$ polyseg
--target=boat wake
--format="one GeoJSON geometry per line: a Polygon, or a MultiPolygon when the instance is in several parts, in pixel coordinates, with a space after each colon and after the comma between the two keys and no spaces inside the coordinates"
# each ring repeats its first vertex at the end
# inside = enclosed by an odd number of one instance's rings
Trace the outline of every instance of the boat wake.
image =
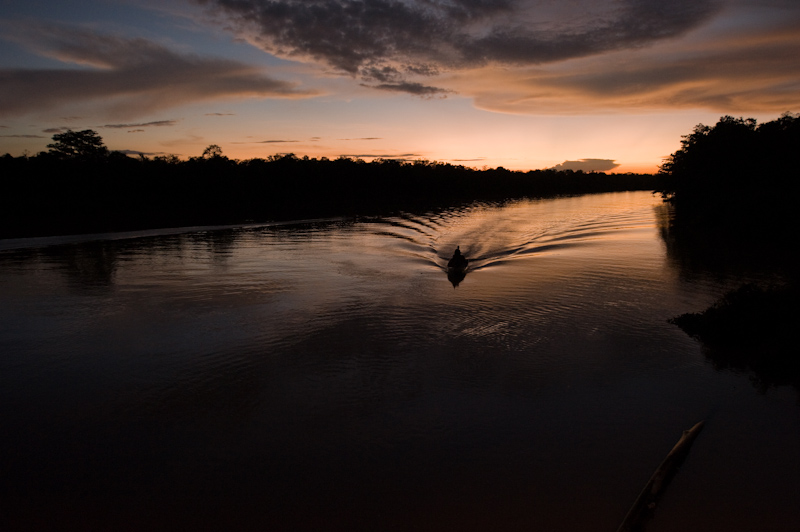
{"type": "Polygon", "coordinates": [[[576,204],[575,209],[567,215],[555,217],[548,207],[551,200],[526,200],[500,206],[477,204],[461,208],[423,215],[406,214],[376,221],[375,234],[394,238],[399,249],[413,259],[423,261],[447,272],[449,262],[457,246],[469,261],[469,271],[476,271],[500,265],[513,260],[529,259],[542,254],[558,252],[578,246],[590,245],[612,233],[640,227],[653,215],[649,212],[580,210],[580,198],[571,198],[576,204]]]}

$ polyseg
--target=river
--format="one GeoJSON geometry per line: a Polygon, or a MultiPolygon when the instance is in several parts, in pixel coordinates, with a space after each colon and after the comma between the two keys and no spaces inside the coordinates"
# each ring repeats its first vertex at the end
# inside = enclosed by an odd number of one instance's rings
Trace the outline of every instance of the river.
{"type": "Polygon", "coordinates": [[[660,235],[668,213],[658,197],[644,191],[464,206],[436,212],[354,220],[322,220],[280,224],[0,241],[0,418],[3,464],[0,485],[9,530],[169,530],[180,529],[273,530],[370,530],[614,531],[648,479],[684,430],[705,419],[706,425],[657,509],[648,530],[800,530],[800,408],[796,389],[783,386],[758,387],[748,372],[716,369],[701,345],[666,320],[681,313],[701,310],[744,279],[683,271],[660,235]],[[445,266],[457,245],[471,263],[464,279],[448,279],[445,266]]]}

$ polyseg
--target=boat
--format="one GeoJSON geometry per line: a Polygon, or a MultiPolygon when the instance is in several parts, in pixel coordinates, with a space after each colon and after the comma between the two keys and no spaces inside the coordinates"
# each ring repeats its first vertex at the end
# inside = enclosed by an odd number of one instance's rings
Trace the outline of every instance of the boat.
{"type": "Polygon", "coordinates": [[[461,254],[460,247],[457,246],[453,256],[449,261],[447,267],[447,275],[448,279],[452,284],[455,289],[465,277],[468,267],[468,259],[461,254]]]}
{"type": "Polygon", "coordinates": [[[468,268],[468,259],[461,254],[460,250],[460,246],[457,246],[453,256],[448,263],[448,272],[457,273],[464,273],[468,268]]]}

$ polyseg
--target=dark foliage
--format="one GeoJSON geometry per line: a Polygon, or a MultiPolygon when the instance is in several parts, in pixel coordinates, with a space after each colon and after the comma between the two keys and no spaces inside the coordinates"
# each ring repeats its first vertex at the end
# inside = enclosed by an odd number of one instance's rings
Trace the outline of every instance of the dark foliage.
{"type": "Polygon", "coordinates": [[[753,284],[747,284],[727,294],[712,306],[701,313],[687,313],[670,320],[688,334],[701,340],[706,347],[706,354],[718,369],[731,369],[751,372],[753,380],[761,390],[773,385],[790,384],[800,389],[800,359],[796,349],[800,319],[797,307],[800,296],[796,287],[785,287],[765,289],[753,284]]]}
{"type": "Polygon", "coordinates": [[[102,139],[95,131],[91,130],[76,131],[68,130],[66,132],[53,135],[54,143],[46,145],[50,150],[48,154],[59,159],[77,159],[88,160],[101,158],[106,156],[110,153],[108,149],[104,144],[102,139]]]}
{"type": "Polygon", "coordinates": [[[787,237],[796,241],[795,203],[800,187],[800,175],[796,159],[800,149],[800,116],[787,113],[775,120],[758,126],[755,119],[722,117],[713,128],[699,123],[692,133],[683,137],[681,148],[669,157],[661,167],[664,187],[661,194],[675,205],[674,230],[686,233],[686,238],[692,238],[691,232],[707,241],[732,238],[741,241],[763,242],[767,240],[778,242],[787,237]]]}
{"type": "Polygon", "coordinates": [[[339,216],[373,215],[429,209],[475,201],[501,201],[514,198],[626,190],[656,190],[655,176],[632,174],[606,174],[547,170],[516,173],[502,168],[482,170],[429,161],[404,162],[388,159],[367,162],[351,158],[327,159],[299,158],[292,154],[240,161],[226,158],[219,147],[212,144],[201,156],[182,161],[175,156],[130,158],[116,151],[101,157],[56,157],[46,154],[28,158],[0,157],[3,193],[0,214],[0,238],[144,229],[149,228],[225,224],[339,216]]]}
{"type": "Polygon", "coordinates": [[[684,314],[669,321],[681,327],[688,334],[703,340],[706,344],[720,346],[736,346],[745,348],[760,347],[781,348],[792,343],[786,340],[794,340],[798,330],[797,326],[800,319],[795,303],[796,290],[787,288],[775,288],[765,289],[749,282],[736,290],[729,292],[704,312],[684,314]],[[785,317],[791,318],[794,322],[791,327],[784,327],[785,317]]]}
{"type": "Polygon", "coordinates": [[[686,314],[670,320],[704,344],[707,354],[717,367],[750,371],[759,388],[777,384],[792,384],[800,388],[800,358],[796,354],[799,295],[797,277],[800,267],[797,254],[798,228],[795,204],[800,182],[796,159],[800,149],[800,116],[787,113],[776,120],[760,125],[753,119],[722,117],[714,127],[699,125],[683,139],[681,148],[664,163],[661,172],[664,182],[663,197],[673,205],[673,217],[663,233],[669,254],[685,269],[699,268],[717,274],[739,271],[761,279],[773,279],[781,288],[763,289],[749,283],[730,293],[704,312],[686,314]]]}
{"type": "Polygon", "coordinates": [[[679,251],[679,255],[696,263],[749,263],[751,271],[758,268],[793,272],[800,267],[795,249],[800,242],[797,228],[796,199],[800,190],[800,175],[796,159],[800,149],[800,116],[787,113],[778,119],[759,125],[752,119],[724,117],[713,127],[697,125],[692,134],[684,136],[681,149],[672,154],[662,167],[663,195],[672,205],[674,212],[666,237],[668,245],[679,251]]]}

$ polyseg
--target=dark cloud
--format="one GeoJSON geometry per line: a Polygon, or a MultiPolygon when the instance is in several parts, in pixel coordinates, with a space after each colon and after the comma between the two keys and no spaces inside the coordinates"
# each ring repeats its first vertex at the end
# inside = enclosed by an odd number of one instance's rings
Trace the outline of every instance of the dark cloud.
{"type": "Polygon", "coordinates": [[[226,116],[236,116],[236,114],[234,113],[205,113],[204,117],[205,116],[215,116],[219,117],[226,116]]]}
{"type": "Polygon", "coordinates": [[[162,120],[160,121],[154,121],[145,123],[123,124],[107,124],[99,127],[105,128],[120,129],[147,127],[152,127],[150,126],[158,127],[173,126],[177,124],[177,120],[162,120]]]}
{"type": "Polygon", "coordinates": [[[419,154],[409,153],[406,154],[346,154],[340,155],[340,157],[351,158],[360,158],[383,159],[388,159],[399,160],[403,161],[412,160],[423,156],[419,154]]]}
{"type": "Polygon", "coordinates": [[[295,143],[300,142],[297,140],[264,140],[260,141],[256,141],[238,142],[232,142],[232,144],[264,144],[287,143],[295,143]]]}
{"type": "Polygon", "coordinates": [[[706,21],[718,6],[717,0],[623,0],[604,2],[581,0],[565,3],[560,0],[544,0],[537,2],[517,0],[195,0],[217,14],[224,16],[266,50],[280,56],[314,59],[361,78],[374,88],[407,92],[420,95],[443,94],[444,90],[405,81],[409,75],[437,75],[441,69],[471,68],[492,63],[520,65],[530,65],[586,56],[606,51],[637,47],[682,34],[706,21]]]}
{"type": "Polygon", "coordinates": [[[6,24],[3,31],[8,30],[8,38],[39,53],[83,68],[45,69],[0,69],[0,115],[18,115],[60,106],[91,103],[103,105],[107,114],[114,116],[136,116],[177,105],[225,97],[294,98],[311,96],[311,92],[298,89],[295,83],[274,79],[265,75],[262,68],[232,60],[177,53],[159,44],[141,38],[131,39],[95,33],[87,30],[44,24],[22,24],[13,27],[6,24]]]}
{"type": "Polygon", "coordinates": [[[151,156],[164,155],[164,152],[144,152],[136,150],[124,149],[122,150],[113,150],[116,152],[122,153],[128,155],[132,155],[137,157],[140,156],[151,156]]]}
{"type": "Polygon", "coordinates": [[[620,165],[613,160],[609,159],[597,159],[587,158],[574,161],[568,160],[551,168],[554,170],[572,170],[574,171],[581,170],[585,172],[603,172],[611,170],[620,166],[620,165]]]}
{"type": "Polygon", "coordinates": [[[33,139],[37,139],[48,138],[39,135],[27,134],[14,134],[10,135],[0,135],[0,137],[5,138],[18,138],[33,139]]]}
{"type": "Polygon", "coordinates": [[[436,87],[424,85],[420,83],[403,81],[405,82],[391,83],[384,83],[376,85],[372,85],[362,84],[362,86],[388,91],[397,92],[403,92],[424,97],[445,96],[453,91],[436,87]]]}

